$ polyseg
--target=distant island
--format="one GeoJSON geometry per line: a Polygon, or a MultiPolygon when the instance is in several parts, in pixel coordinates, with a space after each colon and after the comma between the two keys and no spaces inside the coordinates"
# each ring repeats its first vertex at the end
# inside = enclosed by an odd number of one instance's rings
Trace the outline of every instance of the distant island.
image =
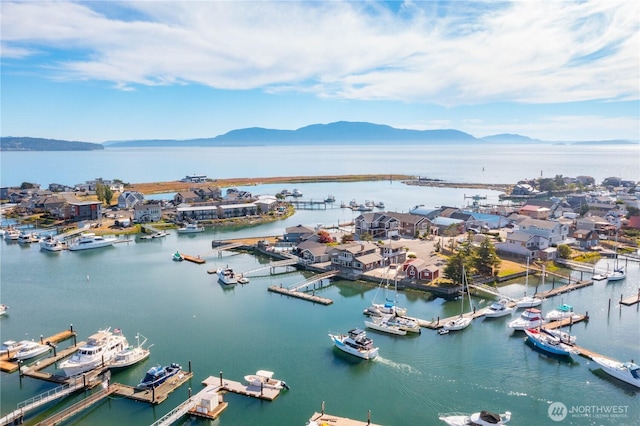
{"type": "Polygon", "coordinates": [[[71,141],[53,139],[26,137],[10,137],[0,137],[0,151],[76,151],[99,150],[104,150],[104,146],[101,144],[85,142],[71,141]]]}
{"type": "Polygon", "coordinates": [[[106,141],[100,144],[22,137],[3,137],[0,146],[1,151],[52,150],[82,150],[131,147],[203,147],[226,146],[254,146],[342,144],[357,145],[406,144],[467,144],[471,143],[486,144],[540,143],[585,144],[637,144],[638,142],[623,140],[564,142],[544,141],[516,134],[500,134],[478,138],[464,132],[453,129],[427,130],[400,129],[389,126],[364,122],[351,122],[342,121],[326,124],[314,124],[294,130],[284,130],[260,128],[256,127],[233,130],[215,137],[183,140],[165,139],[132,140],[120,141],[106,141]]]}

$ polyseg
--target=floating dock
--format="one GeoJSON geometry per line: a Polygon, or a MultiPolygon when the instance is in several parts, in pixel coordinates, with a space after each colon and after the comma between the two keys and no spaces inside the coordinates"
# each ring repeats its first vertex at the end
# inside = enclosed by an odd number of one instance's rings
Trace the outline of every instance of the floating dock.
{"type": "Polygon", "coordinates": [[[315,412],[309,420],[307,424],[311,424],[321,426],[325,425],[338,426],[381,426],[377,424],[371,423],[371,411],[369,410],[367,414],[367,421],[360,421],[334,415],[327,414],[324,409],[324,400],[322,403],[322,412],[315,412]]]}
{"type": "Polygon", "coordinates": [[[640,303],[640,289],[639,289],[637,294],[623,299],[621,294],[621,298],[620,303],[621,305],[630,306],[640,303]]]}
{"type": "Polygon", "coordinates": [[[113,394],[138,401],[154,404],[159,404],[167,399],[168,395],[192,378],[193,374],[192,372],[182,371],[181,372],[172,377],[157,387],[150,389],[142,389],[132,386],[116,383],[111,384],[110,387],[114,388],[113,394]]]}
{"type": "Polygon", "coordinates": [[[201,258],[200,256],[193,256],[182,253],[179,254],[184,258],[182,259],[198,264],[202,264],[206,263],[206,260],[201,258]]]}
{"type": "MultiPolygon", "coordinates": [[[[15,354],[16,351],[9,354],[6,352],[0,354],[0,370],[4,372],[11,373],[17,371],[19,367],[19,363],[16,361],[11,361],[11,359],[15,354]]],[[[61,342],[73,337],[75,340],[76,333],[71,329],[56,334],[52,336],[45,338],[41,337],[40,341],[43,345],[47,342],[54,344],[61,342]]],[[[74,345],[73,348],[74,348],[72,352],[76,350],[79,345],[74,345]]],[[[47,362],[47,360],[40,360],[39,363],[47,362]]],[[[57,360],[57,359],[47,364],[48,366],[57,360]]]]}
{"type": "Polygon", "coordinates": [[[561,319],[557,321],[553,321],[542,326],[542,328],[550,330],[558,329],[559,328],[572,325],[589,319],[589,317],[586,313],[585,315],[573,315],[570,317],[561,319]]]}
{"type": "Polygon", "coordinates": [[[571,291],[593,285],[593,280],[584,280],[573,283],[570,283],[556,288],[539,293],[537,293],[533,296],[543,299],[566,293],[571,291]]]}
{"type": "Polygon", "coordinates": [[[289,289],[277,286],[270,286],[267,291],[278,293],[284,295],[317,303],[324,305],[329,305],[333,303],[334,300],[317,296],[312,294],[289,290],[289,289]]]}

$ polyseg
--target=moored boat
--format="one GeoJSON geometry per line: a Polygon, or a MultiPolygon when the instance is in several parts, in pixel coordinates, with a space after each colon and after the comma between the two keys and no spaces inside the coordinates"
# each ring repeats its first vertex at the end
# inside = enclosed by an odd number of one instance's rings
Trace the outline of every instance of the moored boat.
{"type": "Polygon", "coordinates": [[[449,331],[458,331],[463,329],[469,326],[472,321],[472,317],[464,317],[461,313],[461,315],[455,318],[444,323],[442,329],[449,331]]]}
{"type": "Polygon", "coordinates": [[[50,346],[45,344],[41,344],[37,342],[33,341],[28,341],[23,345],[13,357],[18,360],[25,360],[37,357],[51,350],[50,346]]]}
{"type": "Polygon", "coordinates": [[[390,325],[394,325],[398,327],[402,330],[409,332],[421,334],[421,328],[417,321],[408,318],[395,315],[389,315],[385,317],[388,324],[390,325]]]}
{"type": "Polygon", "coordinates": [[[173,261],[183,261],[184,259],[184,258],[179,251],[176,251],[173,255],[172,257],[173,261]]]}
{"type": "Polygon", "coordinates": [[[502,414],[498,414],[483,410],[483,411],[469,415],[459,414],[442,415],[438,416],[440,420],[451,426],[466,426],[470,425],[485,426],[505,425],[511,419],[511,412],[508,411],[502,414]]]}
{"type": "Polygon", "coordinates": [[[390,334],[399,335],[406,335],[407,331],[402,329],[398,326],[390,323],[383,317],[371,317],[371,320],[365,320],[364,322],[367,327],[372,329],[390,334]]]}
{"type": "Polygon", "coordinates": [[[11,228],[8,229],[4,231],[4,239],[8,241],[18,241],[19,237],[20,237],[21,233],[19,230],[11,228]]]}
{"type": "Polygon", "coordinates": [[[226,285],[233,285],[238,283],[239,276],[228,266],[224,268],[220,268],[216,271],[219,281],[226,285]]]}
{"type": "Polygon", "coordinates": [[[17,341],[12,340],[8,340],[4,342],[0,348],[0,353],[6,353],[11,354],[16,352],[20,350],[23,346],[29,342],[27,340],[17,341]]]}
{"type": "Polygon", "coordinates": [[[618,281],[622,280],[626,278],[626,272],[624,268],[625,267],[619,266],[614,268],[613,272],[608,273],[607,278],[608,282],[617,281],[618,281]]]}
{"type": "Polygon", "coordinates": [[[111,246],[115,243],[116,239],[114,238],[106,238],[102,236],[99,236],[94,233],[83,233],[76,241],[69,246],[69,250],[74,251],[78,251],[82,250],[102,248],[106,247],[111,246]]]}
{"type": "Polygon", "coordinates": [[[554,336],[543,332],[537,329],[525,329],[525,333],[529,342],[539,349],[555,355],[568,356],[577,352],[573,347],[565,343],[561,342],[560,338],[554,336]]]}
{"type": "Polygon", "coordinates": [[[524,311],[519,318],[517,318],[508,323],[508,327],[517,330],[523,331],[527,329],[534,328],[538,327],[546,323],[546,322],[542,316],[540,310],[536,308],[529,308],[524,311]]]}
{"type": "Polygon", "coordinates": [[[634,386],[640,388],[640,366],[632,361],[628,362],[622,362],[602,357],[592,357],[593,361],[600,365],[603,371],[611,376],[634,386]]]}
{"type": "Polygon", "coordinates": [[[144,389],[149,389],[154,388],[160,385],[170,378],[177,374],[181,371],[181,367],[178,363],[173,363],[168,366],[164,366],[158,365],[151,368],[147,371],[144,377],[139,384],[138,387],[144,389]]]}
{"type": "Polygon", "coordinates": [[[9,308],[10,307],[5,304],[0,304],[0,315],[4,315],[9,308]]]}
{"type": "Polygon", "coordinates": [[[117,354],[125,349],[129,345],[126,338],[122,335],[119,329],[115,329],[112,333],[109,328],[97,332],[89,337],[86,344],[78,349],[70,359],[66,360],[59,364],[59,368],[63,370],[67,376],[72,376],[92,370],[103,365],[107,366],[117,354]]]}
{"type": "Polygon", "coordinates": [[[36,234],[27,232],[21,232],[18,238],[18,242],[21,244],[27,244],[36,243],[40,241],[40,239],[36,234]]]}
{"type": "Polygon", "coordinates": [[[344,352],[367,360],[375,358],[378,354],[379,348],[373,346],[373,340],[369,338],[364,330],[357,328],[355,328],[348,331],[348,334],[329,334],[329,336],[336,347],[344,352]]]}
{"type": "Polygon", "coordinates": [[[554,310],[550,311],[544,316],[547,321],[555,321],[570,317],[574,315],[574,313],[572,305],[564,304],[557,306],[554,310]]]}
{"type": "Polygon", "coordinates": [[[48,236],[40,241],[39,245],[42,250],[54,252],[62,251],[65,247],[62,243],[52,236],[48,236]]]}
{"type": "Polygon", "coordinates": [[[177,233],[181,234],[196,233],[204,232],[204,227],[198,226],[197,223],[189,223],[185,226],[177,229],[177,233]]]}
{"type": "Polygon", "coordinates": [[[147,341],[146,337],[141,344],[140,339],[141,335],[139,333],[136,335],[137,345],[135,346],[131,345],[116,354],[115,356],[109,364],[109,369],[115,370],[125,368],[135,364],[149,357],[150,353],[150,349],[142,347],[147,341]]]}
{"type": "Polygon", "coordinates": [[[489,308],[485,309],[484,314],[485,317],[494,318],[509,315],[515,310],[513,307],[509,307],[507,299],[502,299],[502,300],[492,303],[489,308]]]}
{"type": "Polygon", "coordinates": [[[251,375],[246,375],[244,378],[247,383],[250,386],[267,388],[279,390],[284,389],[289,389],[289,386],[282,380],[273,379],[274,372],[269,371],[265,370],[258,370],[255,374],[251,375]]]}

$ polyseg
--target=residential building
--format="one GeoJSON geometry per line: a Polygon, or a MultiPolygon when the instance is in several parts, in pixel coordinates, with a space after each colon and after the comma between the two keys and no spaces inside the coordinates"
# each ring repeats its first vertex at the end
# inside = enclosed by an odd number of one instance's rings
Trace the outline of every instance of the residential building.
{"type": "Polygon", "coordinates": [[[160,203],[149,203],[145,204],[134,205],[134,220],[138,223],[155,222],[159,222],[162,218],[162,211],[160,203]]]}
{"type": "Polygon", "coordinates": [[[433,281],[439,277],[439,269],[434,265],[429,265],[422,259],[412,259],[402,264],[402,269],[405,273],[406,276],[415,281],[433,281]]]}
{"type": "Polygon", "coordinates": [[[134,207],[140,204],[143,204],[144,200],[144,196],[142,193],[134,191],[123,191],[118,197],[118,201],[117,206],[121,209],[129,209],[134,207]]]}

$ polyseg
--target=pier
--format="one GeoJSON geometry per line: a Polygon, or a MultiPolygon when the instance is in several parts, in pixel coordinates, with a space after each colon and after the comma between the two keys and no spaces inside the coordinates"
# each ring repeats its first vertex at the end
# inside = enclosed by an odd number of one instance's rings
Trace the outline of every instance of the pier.
{"type": "Polygon", "coordinates": [[[306,200],[292,199],[286,201],[296,207],[296,209],[303,210],[316,210],[327,209],[327,205],[331,205],[334,203],[329,203],[323,200],[306,200]]]}
{"type": "Polygon", "coordinates": [[[316,412],[312,415],[308,422],[310,424],[321,425],[344,426],[381,426],[371,422],[371,412],[372,411],[368,410],[367,415],[367,421],[359,421],[351,419],[325,413],[325,404],[323,400],[322,405],[322,410],[320,413],[316,412]]]}
{"type": "Polygon", "coordinates": [[[620,303],[621,305],[630,306],[640,303],[640,289],[639,289],[637,294],[623,299],[621,294],[621,298],[620,303]]]}
{"type": "Polygon", "coordinates": [[[560,320],[549,322],[541,327],[548,330],[553,330],[564,327],[568,326],[572,326],[572,325],[589,319],[588,313],[584,315],[573,315],[567,318],[564,318],[560,320]]]}
{"type": "Polygon", "coordinates": [[[180,253],[183,259],[197,264],[202,264],[206,263],[206,260],[201,258],[198,254],[198,256],[193,256],[182,253],[180,253]]]}
{"type": "Polygon", "coordinates": [[[269,286],[268,291],[279,293],[285,295],[326,305],[332,304],[333,300],[321,297],[315,295],[315,283],[323,281],[325,279],[329,279],[339,274],[339,271],[330,271],[315,276],[301,282],[285,288],[281,286],[269,286]],[[311,294],[305,292],[301,292],[300,290],[313,284],[314,286],[311,294]]]}
{"type": "Polygon", "coordinates": [[[593,280],[584,280],[573,283],[570,283],[556,288],[539,293],[535,293],[535,297],[541,298],[543,299],[566,293],[578,289],[593,285],[593,280]]]}
{"type": "Polygon", "coordinates": [[[223,411],[227,408],[228,404],[222,400],[222,395],[218,394],[222,387],[213,383],[214,379],[211,375],[209,378],[202,382],[205,388],[172,410],[157,421],[152,424],[152,426],[161,426],[170,425],[176,422],[187,414],[212,420],[216,419],[223,411]]]}

